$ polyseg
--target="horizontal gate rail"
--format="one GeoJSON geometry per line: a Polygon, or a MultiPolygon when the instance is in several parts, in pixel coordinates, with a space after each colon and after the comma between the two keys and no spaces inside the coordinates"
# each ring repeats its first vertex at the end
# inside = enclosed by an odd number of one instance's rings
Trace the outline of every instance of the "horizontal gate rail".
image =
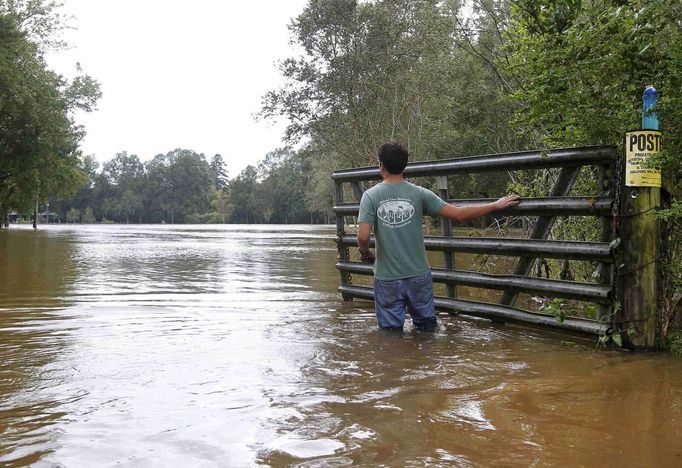
{"type": "MultiPolygon", "coordinates": [[[[474,301],[436,297],[435,302],[437,309],[478,317],[522,324],[539,326],[590,335],[599,335],[605,333],[608,325],[593,320],[572,318],[566,318],[561,324],[552,315],[533,313],[519,308],[474,301]]],[[[346,296],[373,300],[373,288],[351,285],[342,285],[337,290],[346,296]]]]}
{"type": "MultiPolygon", "coordinates": [[[[433,268],[432,273],[433,281],[437,283],[453,284],[497,290],[510,290],[556,297],[606,304],[611,302],[612,286],[602,285],[590,283],[544,279],[513,275],[501,275],[485,274],[471,271],[439,269],[433,268]]],[[[351,273],[365,275],[373,275],[373,269],[371,265],[355,262],[338,262],[335,268],[351,273]]]]}
{"type": "MultiPolygon", "coordinates": [[[[599,261],[612,264],[613,260],[612,250],[609,243],[572,241],[556,241],[507,238],[480,238],[424,236],[424,242],[426,250],[439,251],[447,251],[490,254],[504,256],[526,256],[531,255],[552,258],[599,261]]],[[[343,245],[357,246],[357,237],[350,235],[342,235],[341,240],[343,245]]],[[[371,237],[370,245],[374,247],[374,236],[371,237]]]]}
{"type": "MultiPolygon", "coordinates": [[[[408,164],[404,171],[404,175],[408,177],[450,175],[505,171],[510,170],[522,170],[567,167],[578,167],[588,165],[611,164],[615,162],[617,155],[615,148],[602,146],[591,146],[578,148],[568,148],[545,151],[528,151],[481,156],[477,156],[425,162],[417,162],[408,164]]],[[[363,180],[377,180],[381,178],[378,167],[375,166],[334,171],[332,178],[336,183],[363,180]]]]}
{"type": "MultiPolygon", "coordinates": [[[[507,214],[517,216],[527,215],[534,216],[610,216],[614,198],[606,197],[546,197],[542,198],[523,198],[518,205],[496,212],[496,214],[507,214]]],[[[357,216],[359,212],[359,202],[335,205],[332,210],[339,215],[357,216]]],[[[448,202],[459,206],[465,206],[493,202],[498,199],[449,199],[448,202]]]]}

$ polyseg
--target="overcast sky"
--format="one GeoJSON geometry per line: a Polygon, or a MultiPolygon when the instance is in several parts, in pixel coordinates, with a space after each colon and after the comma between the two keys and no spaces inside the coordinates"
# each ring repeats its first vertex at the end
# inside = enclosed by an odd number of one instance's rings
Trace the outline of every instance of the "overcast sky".
{"type": "Polygon", "coordinates": [[[65,33],[64,38],[72,45],[71,49],[48,56],[48,62],[54,70],[67,76],[73,76],[76,62],[80,62],[84,70],[100,82],[103,95],[96,112],[77,115],[77,121],[85,126],[87,134],[82,144],[84,152],[104,161],[125,150],[145,160],[179,147],[191,149],[204,153],[209,160],[216,152],[223,155],[232,178],[246,166],[256,162],[268,152],[280,146],[284,123],[255,122],[252,115],[259,110],[261,95],[282,83],[274,62],[296,53],[290,45],[287,25],[305,6],[306,0],[276,0],[264,2],[208,0],[64,0],[63,12],[75,16],[71,23],[76,29],[65,33]]]}

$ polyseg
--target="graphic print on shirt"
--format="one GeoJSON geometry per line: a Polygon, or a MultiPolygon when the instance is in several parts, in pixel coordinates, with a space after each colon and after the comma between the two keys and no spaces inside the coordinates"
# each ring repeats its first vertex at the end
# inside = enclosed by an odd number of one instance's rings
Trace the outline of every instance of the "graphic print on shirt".
{"type": "Polygon", "coordinates": [[[377,210],[377,216],[382,221],[384,226],[394,229],[396,228],[400,228],[410,223],[411,220],[415,213],[415,208],[409,199],[391,198],[381,202],[377,210]]]}

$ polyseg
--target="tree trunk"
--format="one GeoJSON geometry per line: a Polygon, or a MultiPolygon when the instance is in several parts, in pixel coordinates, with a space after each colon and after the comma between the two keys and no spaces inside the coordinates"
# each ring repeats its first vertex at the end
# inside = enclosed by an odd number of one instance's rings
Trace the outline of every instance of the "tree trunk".
{"type": "Polygon", "coordinates": [[[38,208],[39,200],[37,195],[36,197],[35,207],[34,211],[33,228],[36,229],[37,229],[38,219],[38,208]]]}
{"type": "Polygon", "coordinates": [[[570,262],[568,259],[564,259],[561,263],[560,279],[563,280],[573,281],[575,279],[572,271],[570,267],[570,262]]]}

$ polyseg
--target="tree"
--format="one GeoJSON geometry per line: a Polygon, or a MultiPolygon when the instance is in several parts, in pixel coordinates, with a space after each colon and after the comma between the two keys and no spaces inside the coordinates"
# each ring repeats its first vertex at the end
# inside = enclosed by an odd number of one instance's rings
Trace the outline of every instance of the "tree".
{"type": "MultiPolygon", "coordinates": [[[[333,170],[345,167],[376,164],[376,149],[387,140],[397,140],[407,145],[412,161],[525,149],[530,139],[512,128],[509,121],[515,107],[507,99],[510,91],[502,80],[492,58],[503,43],[492,29],[495,23],[481,14],[473,26],[458,19],[460,3],[455,1],[419,0],[384,0],[373,2],[359,2],[351,0],[311,0],[303,11],[290,25],[292,40],[300,46],[304,54],[284,60],[279,67],[286,83],[282,88],[268,92],[263,99],[261,118],[284,117],[290,122],[283,139],[289,144],[305,141],[301,153],[315,154],[311,168],[316,177],[309,178],[308,207],[320,212],[326,211],[333,188],[327,178],[333,170]],[[472,29],[488,32],[469,34],[472,29]]],[[[479,196],[482,188],[492,196],[504,194],[508,179],[499,177],[488,177],[485,183],[475,184],[479,179],[466,179],[457,186],[458,196],[479,196]]],[[[504,10],[506,4],[495,2],[494,8],[504,10]]]]}
{"type": "Polygon", "coordinates": [[[234,210],[234,206],[230,202],[229,192],[225,189],[212,188],[211,197],[211,201],[210,203],[213,210],[210,217],[208,218],[210,222],[221,223],[226,223],[230,218],[234,210]]]}
{"type": "Polygon", "coordinates": [[[306,148],[299,152],[299,157],[305,159],[308,170],[304,197],[306,210],[310,213],[311,219],[316,214],[321,218],[323,223],[329,223],[332,215],[333,215],[332,208],[334,204],[334,185],[329,172],[329,165],[324,159],[317,157],[317,153],[313,151],[309,151],[310,148],[306,148]]]}
{"type": "Polygon", "coordinates": [[[76,223],[80,221],[80,213],[79,209],[71,208],[67,214],[66,216],[67,222],[72,223],[76,223]]]}
{"type": "Polygon", "coordinates": [[[146,210],[148,214],[148,221],[155,222],[168,221],[171,192],[168,171],[168,167],[170,163],[168,156],[163,154],[157,154],[153,159],[145,163],[146,180],[144,192],[144,197],[147,201],[146,206],[146,210]]]}
{"type": "Polygon", "coordinates": [[[308,215],[305,205],[305,194],[307,179],[305,173],[306,169],[304,160],[289,149],[283,148],[268,153],[257,169],[261,179],[256,191],[256,197],[259,209],[266,222],[275,223],[305,222],[308,215]]]}
{"type": "Polygon", "coordinates": [[[242,223],[254,223],[262,219],[261,214],[257,208],[256,199],[254,194],[257,183],[257,172],[255,166],[249,165],[235,178],[230,181],[229,185],[230,203],[234,208],[231,218],[231,222],[242,223]]]}
{"type": "Polygon", "coordinates": [[[176,215],[181,222],[187,215],[207,212],[210,205],[210,198],[211,176],[210,167],[203,155],[190,150],[177,149],[167,154],[169,164],[167,173],[170,192],[168,206],[170,210],[172,223],[176,215]]]}
{"type": "Polygon", "coordinates": [[[52,34],[61,27],[61,18],[55,12],[56,4],[34,0],[30,1],[4,1],[0,2],[0,136],[0,212],[6,212],[9,208],[26,209],[35,203],[37,198],[46,199],[50,194],[70,195],[87,180],[79,168],[78,144],[84,132],[72,121],[71,112],[75,109],[91,111],[100,95],[98,84],[88,76],[80,76],[70,83],[47,68],[42,53],[43,47],[57,43],[51,41],[52,34]]]}
{"type": "Polygon", "coordinates": [[[214,186],[219,189],[223,189],[227,186],[228,178],[228,173],[225,167],[224,160],[220,154],[215,154],[211,160],[210,164],[210,168],[214,186]]]}
{"type": "Polygon", "coordinates": [[[328,153],[335,155],[341,165],[375,164],[376,149],[385,141],[397,140],[405,143],[415,159],[436,159],[453,155],[497,151],[515,144],[515,139],[504,119],[506,106],[498,107],[502,87],[490,65],[474,60],[461,44],[461,23],[457,18],[459,2],[391,0],[362,3],[351,0],[312,0],[290,26],[293,38],[304,50],[304,55],[286,60],[279,66],[287,84],[264,95],[262,116],[284,116],[290,123],[285,138],[292,143],[305,135],[328,153]],[[496,107],[496,112],[485,112],[496,107]]]}
{"type": "Polygon", "coordinates": [[[116,216],[124,218],[126,223],[129,222],[131,216],[138,215],[138,220],[141,220],[141,213],[144,203],[142,196],[145,179],[144,174],[144,168],[137,155],[128,155],[125,151],[118,154],[111,160],[104,164],[102,173],[107,180],[111,188],[109,200],[109,205],[116,216]]]}
{"type": "Polygon", "coordinates": [[[86,207],[82,217],[82,222],[87,224],[91,224],[96,222],[96,219],[93,212],[92,208],[88,207],[86,207]]]}

